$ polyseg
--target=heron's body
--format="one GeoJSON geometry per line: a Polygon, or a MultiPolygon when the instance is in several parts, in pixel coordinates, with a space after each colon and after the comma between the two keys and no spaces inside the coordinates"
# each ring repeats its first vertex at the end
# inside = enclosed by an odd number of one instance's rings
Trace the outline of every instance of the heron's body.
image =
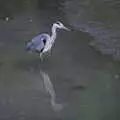
{"type": "Polygon", "coordinates": [[[67,29],[68,30],[62,23],[58,22],[59,24],[59,25],[56,23],[53,24],[52,29],[52,34],[50,35],[46,33],[43,33],[35,37],[29,42],[28,43],[26,47],[28,51],[29,50],[34,52],[38,52],[40,54],[40,58],[41,57],[43,53],[50,52],[51,52],[51,49],[53,45],[56,38],[56,29],[59,28],[67,29]]]}

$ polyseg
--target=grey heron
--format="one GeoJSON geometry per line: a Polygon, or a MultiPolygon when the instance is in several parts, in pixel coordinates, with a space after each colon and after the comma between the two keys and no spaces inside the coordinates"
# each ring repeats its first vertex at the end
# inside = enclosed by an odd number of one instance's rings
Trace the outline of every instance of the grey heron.
{"type": "Polygon", "coordinates": [[[29,42],[28,42],[26,46],[26,50],[34,52],[38,52],[40,56],[40,59],[42,59],[42,55],[47,52],[51,52],[51,49],[55,41],[56,37],[57,33],[56,35],[56,30],[57,28],[61,29],[70,30],[68,28],[63,25],[60,21],[56,21],[58,22],[53,23],[52,27],[51,31],[52,29],[52,34],[51,35],[44,33],[41,34],[35,37],[29,42]]]}

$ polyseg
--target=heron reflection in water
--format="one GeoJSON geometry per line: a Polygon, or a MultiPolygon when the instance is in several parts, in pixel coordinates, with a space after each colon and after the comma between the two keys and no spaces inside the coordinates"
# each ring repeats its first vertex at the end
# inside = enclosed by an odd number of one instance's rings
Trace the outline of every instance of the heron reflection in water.
{"type": "Polygon", "coordinates": [[[69,32],[69,29],[63,25],[60,21],[57,21],[57,22],[53,24],[52,29],[52,35],[51,35],[44,33],[41,34],[35,37],[29,42],[28,42],[26,46],[26,50],[34,52],[38,52],[40,56],[41,61],[42,59],[42,55],[47,52],[51,53],[51,49],[55,41],[56,37],[56,30],[57,28],[62,29],[68,30],[69,32]]]}
{"type": "Polygon", "coordinates": [[[54,88],[54,87],[51,80],[50,79],[49,75],[46,73],[42,71],[40,71],[40,73],[43,79],[44,86],[46,91],[50,96],[50,102],[52,106],[53,110],[57,111],[61,111],[66,105],[67,104],[56,103],[56,94],[54,88]]]}

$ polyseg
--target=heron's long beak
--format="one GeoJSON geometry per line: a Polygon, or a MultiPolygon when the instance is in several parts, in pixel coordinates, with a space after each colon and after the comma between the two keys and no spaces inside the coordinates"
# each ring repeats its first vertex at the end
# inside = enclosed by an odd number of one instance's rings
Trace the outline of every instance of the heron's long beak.
{"type": "Polygon", "coordinates": [[[68,29],[68,28],[64,26],[63,29],[70,31],[70,29],[68,29]]]}

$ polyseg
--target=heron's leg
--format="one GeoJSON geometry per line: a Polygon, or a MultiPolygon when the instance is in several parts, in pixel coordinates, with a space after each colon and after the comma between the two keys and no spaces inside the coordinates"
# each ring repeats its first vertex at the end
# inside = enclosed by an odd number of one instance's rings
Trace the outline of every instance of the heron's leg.
{"type": "Polygon", "coordinates": [[[43,53],[40,53],[40,60],[43,61],[43,53]]]}
{"type": "Polygon", "coordinates": [[[52,52],[51,48],[48,52],[49,54],[50,57],[52,53],[52,52]]]}

